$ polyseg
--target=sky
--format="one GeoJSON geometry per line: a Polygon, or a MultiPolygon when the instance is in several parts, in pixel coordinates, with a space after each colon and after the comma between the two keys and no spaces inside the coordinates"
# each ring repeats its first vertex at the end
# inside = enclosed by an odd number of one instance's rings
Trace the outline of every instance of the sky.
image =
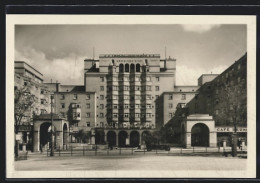
{"type": "Polygon", "coordinates": [[[161,58],[165,58],[165,46],[166,48],[166,56],[176,58],[176,85],[197,85],[197,80],[201,74],[219,74],[231,65],[246,53],[247,47],[247,36],[246,25],[210,24],[207,25],[175,24],[170,25],[15,25],[15,61],[25,61],[39,71],[44,75],[44,82],[56,81],[63,84],[84,85],[84,58],[93,58],[93,46],[95,49],[95,59],[98,59],[98,54],[160,54],[161,58]]]}

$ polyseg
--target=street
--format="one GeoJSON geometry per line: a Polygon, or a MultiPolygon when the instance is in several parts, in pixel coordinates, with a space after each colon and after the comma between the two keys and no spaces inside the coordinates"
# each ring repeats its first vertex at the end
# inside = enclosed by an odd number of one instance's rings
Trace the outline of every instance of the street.
{"type": "Polygon", "coordinates": [[[15,169],[28,171],[33,170],[50,171],[57,170],[61,171],[62,170],[66,171],[75,170],[246,170],[246,159],[241,158],[237,157],[233,158],[234,157],[214,156],[178,156],[163,154],[147,154],[145,155],[141,153],[137,155],[126,154],[109,156],[104,155],[96,156],[61,156],[47,157],[46,154],[35,154],[29,155],[28,160],[15,161],[15,169]]]}

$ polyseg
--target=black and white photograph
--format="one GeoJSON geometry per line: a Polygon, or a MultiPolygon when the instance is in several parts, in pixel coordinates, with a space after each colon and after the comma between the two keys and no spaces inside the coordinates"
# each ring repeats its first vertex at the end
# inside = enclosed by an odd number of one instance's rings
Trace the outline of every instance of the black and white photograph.
{"type": "Polygon", "coordinates": [[[7,15],[7,22],[7,105],[7,175],[11,178],[111,178],[115,177],[128,178],[140,177],[161,178],[248,178],[255,177],[256,145],[256,119],[255,115],[256,87],[256,47],[255,42],[256,20],[254,16],[190,16],[116,15],[7,15]]]}

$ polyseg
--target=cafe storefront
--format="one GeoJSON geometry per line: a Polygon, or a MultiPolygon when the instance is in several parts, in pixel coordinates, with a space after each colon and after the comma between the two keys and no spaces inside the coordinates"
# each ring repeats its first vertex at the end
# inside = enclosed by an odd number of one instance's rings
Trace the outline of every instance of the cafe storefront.
{"type": "MultiPolygon", "coordinates": [[[[220,127],[216,127],[217,136],[218,146],[223,147],[223,145],[230,146],[232,145],[232,135],[234,132],[234,127],[228,126],[224,126],[220,127]]],[[[242,140],[246,146],[247,144],[247,127],[237,127],[237,139],[241,141],[242,144],[242,140]]]]}

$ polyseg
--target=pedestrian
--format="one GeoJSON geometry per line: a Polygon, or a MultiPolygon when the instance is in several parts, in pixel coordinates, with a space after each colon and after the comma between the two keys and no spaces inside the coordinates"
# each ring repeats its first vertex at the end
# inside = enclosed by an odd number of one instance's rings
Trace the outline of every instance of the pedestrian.
{"type": "Polygon", "coordinates": [[[238,142],[239,149],[241,149],[241,137],[240,139],[239,137],[238,142]]]}
{"type": "Polygon", "coordinates": [[[42,148],[42,144],[40,144],[40,148],[41,154],[43,152],[42,148]]]}

